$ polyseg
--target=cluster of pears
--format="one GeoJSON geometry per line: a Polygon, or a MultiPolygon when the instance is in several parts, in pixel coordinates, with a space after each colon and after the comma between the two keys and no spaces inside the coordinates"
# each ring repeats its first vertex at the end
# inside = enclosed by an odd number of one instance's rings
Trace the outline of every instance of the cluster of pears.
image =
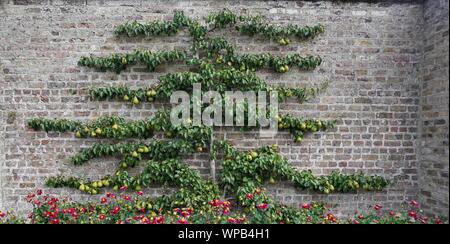
{"type": "Polygon", "coordinates": [[[277,69],[277,71],[281,73],[285,73],[289,71],[289,67],[286,63],[285,65],[280,65],[277,69]]]}
{"type": "MultiPolygon", "coordinates": [[[[154,101],[157,94],[157,91],[155,89],[151,89],[147,91],[146,91],[145,95],[148,102],[152,102],[154,101]]],[[[135,105],[138,105],[141,101],[136,95],[131,98],[129,98],[131,97],[127,94],[123,96],[123,100],[127,102],[131,99],[131,103],[135,105]]]]}
{"type": "MultiPolygon", "coordinates": [[[[134,159],[131,161],[133,161],[137,160],[141,158],[141,154],[146,154],[150,152],[150,149],[146,146],[140,146],[138,149],[130,153],[131,159],[134,159]]],[[[132,162],[128,162],[124,161],[120,163],[120,167],[124,169],[128,168],[131,165],[128,165],[132,162]]]]}
{"type": "Polygon", "coordinates": [[[103,180],[96,181],[89,183],[91,184],[85,184],[81,182],[78,184],[80,184],[78,189],[87,193],[94,195],[99,193],[99,189],[105,187],[109,187],[110,185],[110,184],[109,180],[105,179],[103,180]]]}
{"type": "Polygon", "coordinates": [[[300,133],[296,133],[296,136],[295,141],[300,143],[303,139],[303,133],[306,132],[316,132],[321,129],[323,125],[322,121],[318,120],[310,120],[306,121],[300,120],[290,121],[286,120],[281,117],[278,117],[278,128],[281,129],[293,129],[299,132],[300,133]]]}
{"type": "Polygon", "coordinates": [[[100,127],[94,128],[85,127],[81,130],[79,130],[75,132],[75,137],[79,138],[88,136],[93,137],[97,137],[102,135],[103,131],[100,127]]]}
{"type": "Polygon", "coordinates": [[[281,38],[282,39],[279,39],[278,43],[281,45],[285,45],[283,46],[288,45],[290,44],[290,40],[287,38],[281,38]]]}
{"type": "Polygon", "coordinates": [[[246,157],[246,158],[248,161],[252,161],[258,157],[258,153],[254,151],[249,151],[246,157]]]}

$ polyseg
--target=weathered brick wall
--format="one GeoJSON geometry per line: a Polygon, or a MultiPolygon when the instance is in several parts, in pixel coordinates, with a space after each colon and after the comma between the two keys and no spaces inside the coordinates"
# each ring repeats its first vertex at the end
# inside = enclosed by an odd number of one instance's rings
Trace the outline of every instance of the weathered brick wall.
{"type": "MultiPolygon", "coordinates": [[[[147,20],[171,18],[173,10],[184,10],[190,16],[201,17],[215,10],[227,7],[241,13],[265,13],[274,23],[313,24],[321,21],[326,27],[326,33],[310,41],[285,47],[262,40],[241,36],[233,31],[222,32],[238,47],[239,52],[257,52],[319,54],[324,57],[324,64],[315,71],[280,74],[261,72],[261,77],[271,82],[288,86],[313,85],[327,79],[334,81],[327,92],[310,102],[300,105],[293,101],[281,105],[282,112],[325,119],[338,119],[338,125],[335,130],[308,136],[300,145],[293,143],[289,135],[282,133],[273,139],[258,139],[254,134],[224,129],[222,135],[242,147],[251,147],[266,144],[278,143],[284,155],[298,168],[309,168],[319,175],[335,170],[351,173],[361,170],[370,174],[381,174],[393,180],[394,184],[383,192],[321,195],[296,190],[290,185],[281,183],[269,186],[278,199],[291,204],[314,200],[323,200],[338,204],[339,212],[348,213],[379,201],[389,208],[398,208],[403,201],[418,198],[418,160],[417,141],[420,113],[420,89],[419,70],[422,59],[422,46],[423,4],[415,1],[396,1],[377,3],[344,3],[296,1],[194,1],[114,1],[110,0],[56,1],[6,0],[0,8],[0,37],[1,133],[0,156],[1,190],[0,209],[27,207],[22,197],[35,187],[42,187],[45,177],[62,173],[94,178],[113,172],[115,159],[95,160],[79,167],[72,166],[68,158],[81,148],[93,144],[92,140],[77,140],[70,134],[32,132],[25,127],[27,119],[37,116],[89,120],[105,114],[117,114],[130,119],[137,119],[149,116],[159,105],[146,104],[133,107],[120,102],[105,102],[89,101],[86,92],[87,87],[117,84],[126,84],[134,87],[156,82],[159,75],[186,69],[180,65],[161,67],[154,73],[147,73],[138,67],[120,74],[98,72],[76,66],[79,57],[93,53],[98,55],[130,50],[137,47],[157,50],[190,45],[188,35],[184,34],[173,37],[129,40],[115,38],[112,33],[114,26],[130,19],[147,20]]],[[[209,168],[206,154],[191,156],[188,161],[206,175],[209,168]]],[[[55,194],[70,195],[75,199],[90,198],[67,189],[47,189],[55,194]]],[[[161,194],[162,189],[153,189],[152,194],[161,194]]]]}
{"type": "Polygon", "coordinates": [[[431,1],[426,1],[424,5],[424,51],[423,62],[420,81],[422,86],[421,101],[421,123],[422,123],[420,135],[420,165],[419,163],[421,201],[430,213],[448,215],[449,209],[449,107],[449,2],[444,0],[435,0],[431,1]]]}

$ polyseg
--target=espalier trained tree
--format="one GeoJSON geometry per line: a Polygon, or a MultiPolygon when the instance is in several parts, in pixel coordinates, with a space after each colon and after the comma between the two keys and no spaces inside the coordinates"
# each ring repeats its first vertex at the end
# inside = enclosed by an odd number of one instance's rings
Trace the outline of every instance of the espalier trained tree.
{"type": "MultiPolygon", "coordinates": [[[[298,188],[327,194],[333,192],[346,192],[358,190],[377,191],[388,185],[388,180],[378,176],[367,176],[363,174],[345,175],[338,172],[323,176],[314,176],[310,170],[295,170],[279,153],[276,145],[245,151],[238,150],[225,141],[212,141],[213,127],[194,126],[190,120],[176,127],[170,123],[170,112],[162,109],[146,120],[130,121],[114,116],[101,117],[91,122],[85,122],[60,119],[35,118],[29,121],[29,126],[35,130],[71,132],[78,138],[110,138],[119,139],[130,138],[141,139],[136,142],[112,144],[96,144],[82,150],[72,157],[72,162],[76,165],[86,164],[90,159],[113,155],[121,158],[114,173],[98,179],[85,179],[67,176],[48,177],[46,184],[51,187],[71,187],[90,194],[98,194],[105,188],[119,189],[125,187],[139,191],[144,187],[154,184],[160,184],[178,188],[173,195],[159,197],[139,203],[138,209],[169,209],[185,207],[201,208],[224,194],[233,198],[245,212],[252,212],[258,207],[253,204],[247,204],[248,195],[259,192],[264,183],[279,180],[291,181],[298,188]],[[204,152],[209,148],[212,161],[221,159],[223,165],[217,181],[203,179],[198,173],[183,163],[181,155],[204,152]],[[143,162],[145,166],[140,174],[132,176],[126,170],[143,162]],[[162,133],[171,140],[154,140],[154,135],[162,133]]],[[[171,21],[156,21],[148,23],[129,22],[116,27],[115,35],[128,37],[173,35],[186,28],[192,38],[192,46],[187,50],[154,51],[136,50],[129,53],[115,54],[105,57],[82,57],[77,64],[103,71],[122,72],[132,65],[145,64],[150,72],[160,65],[183,61],[190,66],[190,71],[164,75],[160,77],[157,85],[136,89],[120,86],[90,88],[89,97],[99,100],[117,99],[137,105],[144,102],[153,102],[158,99],[166,102],[174,91],[181,90],[191,92],[193,83],[200,83],[203,88],[223,93],[230,90],[249,91],[277,91],[280,102],[289,97],[296,97],[301,104],[327,87],[328,81],[315,88],[286,88],[269,85],[255,74],[256,69],[268,68],[284,74],[294,67],[309,71],[322,63],[321,57],[290,54],[283,57],[267,54],[236,54],[233,46],[223,37],[212,37],[208,34],[216,29],[233,27],[242,34],[252,36],[259,35],[287,46],[294,40],[304,40],[312,38],[325,31],[323,25],[301,27],[296,25],[281,26],[268,24],[262,16],[237,16],[228,9],[206,16],[204,24],[177,11],[171,21]]],[[[334,127],[336,121],[324,121],[307,118],[296,118],[290,115],[278,116],[278,129],[290,131],[296,142],[300,142],[306,133],[312,133],[334,127]]],[[[277,211],[276,204],[268,213],[272,221],[289,223],[290,215],[296,215],[296,209],[277,211]]],[[[264,202],[274,202],[267,195],[264,202]]],[[[256,129],[258,125],[245,129],[256,129]]]]}

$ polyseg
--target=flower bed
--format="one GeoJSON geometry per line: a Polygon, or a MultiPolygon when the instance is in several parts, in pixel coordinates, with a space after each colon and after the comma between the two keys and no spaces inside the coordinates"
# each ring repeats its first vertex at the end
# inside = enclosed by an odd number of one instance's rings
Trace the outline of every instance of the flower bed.
{"type": "Polygon", "coordinates": [[[447,223],[438,218],[429,218],[425,216],[416,201],[410,201],[402,212],[384,211],[382,205],[376,204],[372,209],[348,218],[339,218],[334,215],[328,205],[324,203],[303,203],[298,208],[294,208],[271,203],[264,188],[245,194],[245,204],[239,208],[234,208],[235,204],[227,200],[214,199],[200,208],[196,209],[189,207],[169,209],[165,209],[162,204],[154,199],[146,198],[141,191],[130,194],[124,186],[119,194],[108,193],[97,202],[80,203],[43,194],[42,189],[28,195],[26,200],[34,207],[26,218],[18,217],[12,212],[0,212],[0,223],[5,224],[143,224],[282,224],[286,223],[303,224],[436,224],[447,223]]]}

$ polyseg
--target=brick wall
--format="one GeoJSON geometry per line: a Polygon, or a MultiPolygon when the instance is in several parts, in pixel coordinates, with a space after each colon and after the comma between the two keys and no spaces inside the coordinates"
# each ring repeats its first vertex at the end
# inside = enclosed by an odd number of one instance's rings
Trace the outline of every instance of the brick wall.
{"type": "MultiPolygon", "coordinates": [[[[310,102],[300,105],[294,101],[281,104],[280,111],[324,119],[338,119],[338,125],[335,130],[308,136],[300,145],[293,143],[289,135],[281,133],[274,139],[260,139],[253,133],[242,133],[237,130],[223,129],[217,135],[235,142],[239,147],[250,147],[278,143],[283,154],[298,168],[309,168],[319,175],[335,170],[351,173],[361,170],[369,174],[381,174],[393,180],[394,184],[383,192],[321,195],[296,190],[288,184],[280,183],[268,186],[277,198],[289,204],[297,204],[305,201],[324,200],[337,204],[338,211],[345,214],[378,202],[383,203],[388,208],[398,208],[403,201],[418,198],[418,137],[421,106],[421,81],[418,77],[423,56],[423,4],[419,1],[392,1],[376,3],[333,3],[329,1],[227,1],[130,1],[94,0],[72,1],[4,0],[0,8],[0,104],[1,108],[0,153],[1,192],[0,209],[27,208],[22,197],[35,187],[42,187],[45,177],[62,173],[94,178],[114,171],[114,158],[94,160],[83,166],[75,167],[68,161],[71,155],[94,142],[90,140],[77,140],[70,134],[32,132],[25,127],[27,119],[37,116],[89,120],[105,114],[116,114],[132,119],[147,117],[160,105],[146,104],[135,107],[119,102],[105,102],[89,101],[85,90],[89,87],[123,83],[135,87],[156,82],[159,75],[186,69],[178,65],[161,67],[154,73],[145,73],[140,66],[119,74],[97,72],[76,66],[79,57],[91,53],[100,55],[116,52],[124,52],[138,47],[155,50],[189,46],[189,37],[186,33],[173,37],[142,39],[116,39],[112,33],[114,26],[128,20],[150,20],[171,18],[173,10],[184,10],[188,16],[202,17],[213,11],[227,7],[239,13],[263,13],[275,23],[312,24],[320,22],[326,26],[326,33],[310,41],[285,47],[262,40],[246,37],[229,30],[222,32],[243,53],[257,52],[319,54],[324,57],[324,64],[314,71],[279,74],[260,72],[261,77],[273,83],[289,86],[313,85],[327,79],[334,81],[327,92],[310,102]]],[[[210,172],[207,154],[189,156],[188,162],[206,175],[210,172]]],[[[66,189],[46,189],[56,194],[71,195],[75,199],[91,198],[66,189]]],[[[151,194],[157,195],[166,190],[157,188],[150,190],[151,194]]],[[[442,175],[446,179],[448,190],[448,176],[442,175]]]]}
{"type": "Polygon", "coordinates": [[[420,178],[420,191],[421,201],[424,205],[426,210],[434,214],[448,215],[449,211],[449,130],[449,30],[449,5],[448,1],[440,0],[426,1],[424,5],[424,48],[423,61],[420,79],[422,88],[421,91],[421,124],[422,122],[420,137],[420,162],[419,166],[420,178]]]}

